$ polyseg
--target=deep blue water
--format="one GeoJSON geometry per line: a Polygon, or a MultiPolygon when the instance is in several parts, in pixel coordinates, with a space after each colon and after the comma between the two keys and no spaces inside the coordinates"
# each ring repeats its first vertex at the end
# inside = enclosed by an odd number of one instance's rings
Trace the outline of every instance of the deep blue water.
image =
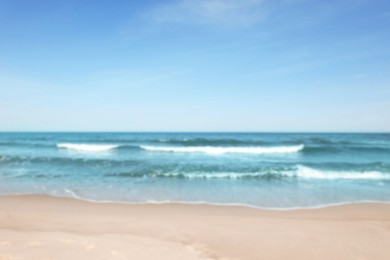
{"type": "Polygon", "coordinates": [[[346,134],[272,133],[0,133],[0,195],[17,194],[48,194],[56,196],[76,197],[100,201],[146,202],[155,201],[163,202],[170,201],[219,203],[222,204],[243,204],[271,208],[308,207],[347,202],[372,201],[383,201],[390,202],[390,134],[346,134]]]}

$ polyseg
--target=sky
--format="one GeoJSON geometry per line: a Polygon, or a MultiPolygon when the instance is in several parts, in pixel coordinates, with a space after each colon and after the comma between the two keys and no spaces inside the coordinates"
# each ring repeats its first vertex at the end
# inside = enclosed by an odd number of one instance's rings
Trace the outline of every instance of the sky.
{"type": "Polygon", "coordinates": [[[0,131],[180,131],[317,132],[390,132],[390,2],[386,0],[169,0],[120,1],[86,0],[49,1],[33,0],[0,0],[0,131]]]}

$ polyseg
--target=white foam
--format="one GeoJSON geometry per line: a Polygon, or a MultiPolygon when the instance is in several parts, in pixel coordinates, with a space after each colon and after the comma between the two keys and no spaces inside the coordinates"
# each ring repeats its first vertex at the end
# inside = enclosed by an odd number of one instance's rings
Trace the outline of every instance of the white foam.
{"type": "Polygon", "coordinates": [[[361,172],[351,171],[324,171],[311,168],[303,166],[298,166],[296,173],[296,176],[301,178],[316,179],[326,179],[330,180],[341,179],[352,179],[357,180],[355,179],[368,180],[377,180],[390,179],[390,175],[382,172],[372,171],[361,172]]]}
{"type": "Polygon", "coordinates": [[[195,152],[211,154],[239,153],[256,154],[282,153],[295,153],[301,151],[304,147],[303,143],[302,145],[290,146],[266,147],[226,147],[204,146],[178,147],[149,146],[139,146],[143,149],[148,151],[171,152],[182,152],[193,153],[195,152]]]}
{"type": "Polygon", "coordinates": [[[156,175],[158,176],[171,177],[179,177],[181,176],[185,178],[192,179],[234,179],[247,178],[254,177],[252,178],[260,177],[265,174],[257,173],[247,173],[227,172],[212,172],[208,173],[198,172],[194,172],[190,173],[169,173],[156,175]]]}
{"type": "Polygon", "coordinates": [[[77,199],[78,198],[79,198],[75,192],[73,190],[65,188],[65,190],[64,188],[65,193],[72,195],[70,196],[77,199]]]}
{"type": "Polygon", "coordinates": [[[381,172],[371,171],[362,172],[352,171],[324,171],[311,168],[304,166],[300,165],[294,170],[263,172],[242,173],[236,172],[202,172],[180,173],[171,173],[159,174],[155,177],[181,177],[191,179],[238,179],[247,178],[278,177],[303,178],[308,179],[312,179],[335,180],[340,179],[349,180],[347,179],[356,180],[390,180],[390,174],[385,173],[381,172]]]}
{"type": "Polygon", "coordinates": [[[67,149],[83,151],[92,152],[97,152],[106,151],[117,148],[119,146],[117,145],[110,145],[102,144],[104,145],[88,144],[82,144],[64,143],[60,143],[56,145],[59,148],[63,148],[67,149]]]}

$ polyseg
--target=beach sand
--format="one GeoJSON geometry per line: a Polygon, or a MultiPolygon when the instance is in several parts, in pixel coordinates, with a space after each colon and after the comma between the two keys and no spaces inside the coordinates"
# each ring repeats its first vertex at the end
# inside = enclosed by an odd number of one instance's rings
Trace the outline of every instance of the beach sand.
{"type": "Polygon", "coordinates": [[[315,209],[290,210],[284,211],[256,209],[238,206],[221,206],[177,204],[141,204],[137,205],[87,202],[72,199],[35,196],[18,196],[0,197],[0,259],[186,259],[390,259],[390,205],[377,203],[367,204],[354,204],[315,209]]]}

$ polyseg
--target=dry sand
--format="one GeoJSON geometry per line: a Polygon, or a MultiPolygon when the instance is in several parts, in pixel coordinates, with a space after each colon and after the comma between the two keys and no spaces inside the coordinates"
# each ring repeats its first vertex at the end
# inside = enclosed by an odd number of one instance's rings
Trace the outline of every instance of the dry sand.
{"type": "Polygon", "coordinates": [[[154,205],[150,204],[140,205],[93,203],[69,199],[44,196],[12,196],[0,198],[0,259],[185,259],[390,259],[390,204],[361,204],[336,206],[319,209],[314,209],[283,211],[263,210],[236,206],[218,206],[175,204],[154,205]]]}

